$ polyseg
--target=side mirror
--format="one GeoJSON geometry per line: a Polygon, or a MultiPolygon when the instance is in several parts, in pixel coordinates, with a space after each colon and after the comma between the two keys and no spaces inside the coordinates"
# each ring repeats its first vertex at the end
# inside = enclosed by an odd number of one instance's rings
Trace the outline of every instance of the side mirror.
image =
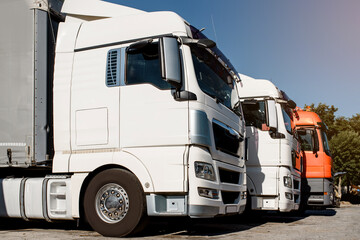
{"type": "Polygon", "coordinates": [[[336,172],[334,175],[334,177],[341,176],[347,174],[347,172],[336,172]]]}
{"type": "Polygon", "coordinates": [[[164,80],[168,82],[172,85],[177,89],[181,89],[181,65],[180,56],[179,45],[176,38],[168,37],[164,37],[159,40],[160,55],[161,69],[161,75],[164,80]]]}
{"type": "Polygon", "coordinates": [[[313,146],[313,153],[316,154],[317,157],[317,153],[319,150],[319,142],[318,135],[316,129],[313,132],[313,138],[312,136],[313,146]]]}
{"type": "Polygon", "coordinates": [[[275,100],[268,100],[267,103],[267,124],[269,128],[275,131],[277,130],[277,116],[276,109],[275,100]]]}

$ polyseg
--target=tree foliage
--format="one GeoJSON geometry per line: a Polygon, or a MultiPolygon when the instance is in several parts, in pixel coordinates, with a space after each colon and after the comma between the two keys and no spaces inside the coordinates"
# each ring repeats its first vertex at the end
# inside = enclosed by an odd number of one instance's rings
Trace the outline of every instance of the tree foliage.
{"type": "Polygon", "coordinates": [[[346,130],[339,133],[335,136],[329,142],[332,154],[334,165],[335,170],[341,172],[347,172],[345,177],[349,183],[353,184],[358,185],[360,184],[360,135],[352,130],[346,130]]]}
{"type": "Polygon", "coordinates": [[[359,113],[357,114],[353,116],[351,116],[353,117],[349,119],[349,123],[352,129],[356,132],[360,134],[360,115],[359,113]]]}

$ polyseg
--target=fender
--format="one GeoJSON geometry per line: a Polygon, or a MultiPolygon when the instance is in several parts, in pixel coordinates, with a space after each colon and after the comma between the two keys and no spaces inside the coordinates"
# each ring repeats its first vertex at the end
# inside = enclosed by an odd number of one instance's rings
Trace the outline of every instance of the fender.
{"type": "MultiPolygon", "coordinates": [[[[149,173],[139,158],[138,158],[132,154],[125,151],[120,151],[116,152],[113,152],[113,158],[106,158],[102,159],[101,164],[96,166],[89,164],[85,165],[92,168],[87,168],[87,173],[81,172],[75,172],[71,178],[72,204],[72,218],[80,218],[80,207],[82,196],[86,189],[87,184],[90,180],[96,173],[106,169],[117,167],[126,169],[133,173],[138,179],[140,183],[143,188],[144,192],[154,192],[154,185],[149,173]]],[[[87,154],[81,154],[83,159],[85,159],[87,154]]],[[[84,161],[81,162],[85,163],[84,161]]]]}
{"type": "Polygon", "coordinates": [[[251,193],[257,192],[256,189],[255,185],[252,180],[249,176],[250,175],[246,175],[247,184],[247,188],[249,193],[249,195],[254,195],[251,193]],[[253,190],[253,191],[250,190],[254,189],[253,190]]]}
{"type": "Polygon", "coordinates": [[[145,193],[152,192],[154,192],[154,186],[153,181],[148,171],[144,165],[141,160],[131,153],[130,153],[126,151],[121,151],[119,152],[115,152],[113,158],[113,164],[115,164],[123,167],[127,169],[133,173],[138,179],[142,186],[145,193]]]}

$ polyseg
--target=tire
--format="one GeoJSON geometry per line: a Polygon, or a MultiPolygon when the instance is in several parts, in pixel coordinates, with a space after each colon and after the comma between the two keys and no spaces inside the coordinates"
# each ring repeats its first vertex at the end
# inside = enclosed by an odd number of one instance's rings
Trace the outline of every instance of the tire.
{"type": "Polygon", "coordinates": [[[256,218],[257,216],[258,211],[254,210],[252,210],[251,201],[251,196],[248,190],[247,192],[247,196],[245,208],[244,212],[240,215],[243,217],[246,216],[248,218],[256,218]]]}
{"type": "Polygon", "coordinates": [[[136,177],[131,173],[122,169],[110,169],[99,173],[90,181],[84,196],[84,211],[86,219],[93,229],[104,236],[111,237],[122,237],[137,233],[143,226],[146,214],[146,207],[145,196],[142,187],[136,177]]]}

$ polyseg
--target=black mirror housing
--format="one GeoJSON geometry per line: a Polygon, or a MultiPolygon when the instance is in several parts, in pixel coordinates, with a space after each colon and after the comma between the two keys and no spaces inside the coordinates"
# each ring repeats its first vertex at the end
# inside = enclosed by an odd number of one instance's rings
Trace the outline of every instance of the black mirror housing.
{"type": "Polygon", "coordinates": [[[295,109],[297,105],[296,104],[293,100],[289,100],[287,103],[287,106],[292,109],[295,109]]]}

